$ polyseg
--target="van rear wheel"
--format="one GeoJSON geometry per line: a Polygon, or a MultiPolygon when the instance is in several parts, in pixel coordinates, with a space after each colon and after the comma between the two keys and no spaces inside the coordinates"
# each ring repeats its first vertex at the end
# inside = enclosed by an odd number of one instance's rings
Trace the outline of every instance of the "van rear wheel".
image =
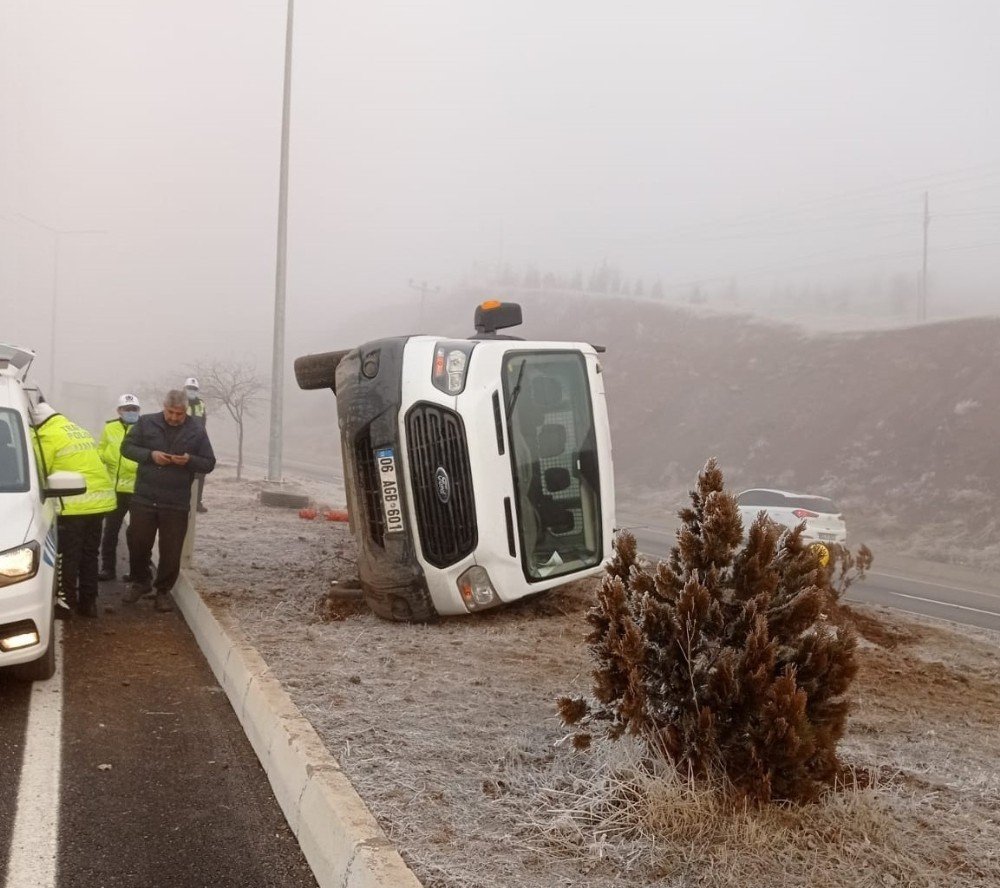
{"type": "Polygon", "coordinates": [[[308,506],[310,502],[310,497],[305,494],[301,494],[289,491],[277,490],[262,490],[259,495],[259,500],[262,505],[273,507],[293,509],[300,509],[308,506]]]}
{"type": "Polygon", "coordinates": [[[348,353],[347,349],[333,352],[301,356],[294,361],[294,370],[297,383],[302,390],[313,390],[327,388],[335,390],[335,382],[336,370],[341,360],[348,353]]]}

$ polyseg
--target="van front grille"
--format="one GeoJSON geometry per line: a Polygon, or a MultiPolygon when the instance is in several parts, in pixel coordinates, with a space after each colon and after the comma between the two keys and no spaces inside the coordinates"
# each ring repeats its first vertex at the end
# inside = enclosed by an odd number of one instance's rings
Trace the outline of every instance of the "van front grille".
{"type": "Polygon", "coordinates": [[[419,403],[408,412],[406,419],[407,442],[414,504],[422,550],[426,561],[437,567],[446,567],[464,558],[474,550],[479,540],[466,435],[460,415],[435,404],[419,403]]]}

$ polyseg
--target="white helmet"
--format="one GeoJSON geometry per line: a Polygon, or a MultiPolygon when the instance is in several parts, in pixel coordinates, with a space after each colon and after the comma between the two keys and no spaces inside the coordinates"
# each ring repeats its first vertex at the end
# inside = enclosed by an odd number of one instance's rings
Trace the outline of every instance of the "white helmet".
{"type": "Polygon", "coordinates": [[[39,426],[57,413],[47,402],[42,401],[35,405],[32,410],[33,425],[39,426]]]}
{"type": "Polygon", "coordinates": [[[141,409],[140,401],[134,394],[126,393],[120,396],[117,403],[117,408],[130,408],[141,409]]]}
{"type": "Polygon", "coordinates": [[[197,378],[191,377],[186,379],[184,385],[184,389],[192,389],[199,390],[200,386],[197,378]]]}

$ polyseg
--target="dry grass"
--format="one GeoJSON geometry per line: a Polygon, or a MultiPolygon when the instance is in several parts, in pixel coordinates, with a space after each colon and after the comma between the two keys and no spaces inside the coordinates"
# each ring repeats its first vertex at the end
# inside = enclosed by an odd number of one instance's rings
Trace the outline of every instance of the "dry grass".
{"type": "Polygon", "coordinates": [[[536,852],[559,858],[589,858],[595,868],[613,870],[659,884],[732,888],[760,885],[819,885],[831,887],[887,886],[1000,885],[1000,862],[994,854],[996,830],[989,845],[969,857],[967,826],[960,810],[943,810],[924,794],[907,790],[902,781],[873,779],[867,771],[846,774],[846,780],[815,805],[750,807],[720,783],[710,787],[681,777],[668,761],[651,761],[635,743],[600,744],[564,769],[542,774],[532,767],[508,770],[505,793],[526,819],[522,840],[536,852]],[[922,827],[926,817],[937,822],[933,830],[922,827]]]}

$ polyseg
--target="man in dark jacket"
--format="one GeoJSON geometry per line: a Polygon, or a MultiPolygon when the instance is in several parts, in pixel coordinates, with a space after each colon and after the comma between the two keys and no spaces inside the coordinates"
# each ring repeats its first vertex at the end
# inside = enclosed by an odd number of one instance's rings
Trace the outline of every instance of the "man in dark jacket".
{"type": "Polygon", "coordinates": [[[134,603],[155,587],[155,609],[169,612],[171,606],[169,594],[179,575],[181,553],[188,524],[192,484],[196,474],[208,474],[214,469],[216,460],[204,426],[187,415],[188,399],[183,391],[172,390],[166,394],[162,413],[142,415],[122,442],[121,454],[138,463],[136,484],[130,507],[130,523],[127,535],[132,580],[124,597],[125,603],[134,603]],[[156,578],[151,583],[150,558],[157,532],[159,536],[159,557],[156,578]]]}

